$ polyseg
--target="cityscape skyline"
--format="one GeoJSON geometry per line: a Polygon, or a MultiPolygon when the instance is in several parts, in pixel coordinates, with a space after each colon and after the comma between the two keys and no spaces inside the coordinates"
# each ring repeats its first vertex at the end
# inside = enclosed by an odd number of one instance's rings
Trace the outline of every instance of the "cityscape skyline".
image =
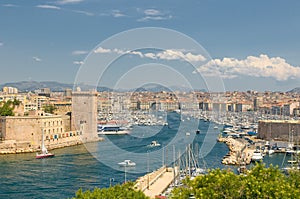
{"type": "MultiPolygon", "coordinates": [[[[0,84],[27,80],[42,81],[51,80],[66,83],[71,83],[75,81],[76,74],[90,52],[105,53],[120,53],[127,49],[97,48],[98,44],[114,35],[131,29],[147,27],[161,27],[177,31],[190,37],[200,44],[207,52],[210,57],[204,64],[196,67],[200,74],[213,71],[217,71],[223,82],[225,90],[231,91],[235,90],[240,91],[252,90],[263,91],[288,91],[299,86],[300,68],[299,47],[297,43],[300,30],[298,23],[300,15],[297,11],[300,2],[292,1],[287,4],[281,1],[261,2],[256,0],[249,2],[229,1],[225,2],[207,1],[174,2],[170,1],[161,2],[133,1],[120,3],[116,1],[74,0],[51,0],[46,2],[42,1],[2,1],[0,5],[0,24],[2,28],[0,36],[0,56],[2,75],[0,84]]],[[[166,49],[155,54],[141,51],[133,51],[135,56],[146,57],[151,64],[154,59],[168,60],[178,57],[195,60],[202,60],[209,57],[199,54],[194,54],[183,49],[166,49]]],[[[172,86],[172,81],[166,81],[166,86],[172,86]]],[[[192,79],[192,74],[184,75],[192,79]]],[[[164,76],[166,80],[173,78],[164,76]]],[[[183,86],[181,82],[175,86],[183,86]]],[[[204,88],[200,84],[198,89],[204,88]]],[[[119,67],[115,67],[116,72],[119,67]]]]}

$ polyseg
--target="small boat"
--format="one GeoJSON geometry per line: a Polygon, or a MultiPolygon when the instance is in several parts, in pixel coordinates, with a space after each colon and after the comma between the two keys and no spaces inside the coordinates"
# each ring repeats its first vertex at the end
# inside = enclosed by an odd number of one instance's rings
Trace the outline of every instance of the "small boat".
{"type": "Polygon", "coordinates": [[[294,154],[297,152],[291,147],[287,147],[286,150],[286,154],[289,155],[294,154]]]}
{"type": "Polygon", "coordinates": [[[218,129],[218,126],[214,126],[214,129],[218,129]]]}
{"type": "Polygon", "coordinates": [[[55,155],[51,153],[47,152],[49,151],[44,152],[46,151],[43,152],[39,154],[37,152],[36,157],[36,159],[41,159],[45,158],[54,157],[55,155]]]}
{"type": "MultiPolygon", "coordinates": [[[[45,147],[44,140],[44,135],[42,135],[42,148],[41,153],[36,153],[36,159],[40,159],[54,157],[54,154],[48,152],[47,148],[45,147]]],[[[43,133],[43,130],[42,131],[43,133]]]]}
{"type": "Polygon", "coordinates": [[[118,164],[119,166],[128,167],[132,167],[136,166],[136,163],[130,160],[124,160],[123,162],[119,162],[118,164]]]}
{"type": "Polygon", "coordinates": [[[254,150],[251,160],[254,161],[259,161],[263,159],[263,156],[261,152],[257,150],[255,152],[254,150]]]}
{"type": "Polygon", "coordinates": [[[150,147],[156,147],[162,145],[156,141],[152,141],[151,144],[147,145],[150,147]]]}
{"type": "Polygon", "coordinates": [[[196,131],[196,134],[200,134],[200,130],[198,128],[196,131]]]}
{"type": "Polygon", "coordinates": [[[190,136],[190,132],[186,132],[186,136],[190,136]]]}
{"type": "Polygon", "coordinates": [[[271,155],[275,153],[275,150],[271,149],[269,149],[268,152],[269,155],[271,155]]]}

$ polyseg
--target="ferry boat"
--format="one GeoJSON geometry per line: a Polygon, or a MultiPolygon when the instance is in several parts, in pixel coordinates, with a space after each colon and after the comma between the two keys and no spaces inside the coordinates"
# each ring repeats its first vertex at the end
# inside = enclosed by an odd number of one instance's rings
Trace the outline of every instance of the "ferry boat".
{"type": "Polygon", "coordinates": [[[118,125],[111,125],[107,124],[105,125],[98,125],[97,127],[98,135],[121,135],[128,134],[130,133],[130,129],[122,127],[118,125]]]}

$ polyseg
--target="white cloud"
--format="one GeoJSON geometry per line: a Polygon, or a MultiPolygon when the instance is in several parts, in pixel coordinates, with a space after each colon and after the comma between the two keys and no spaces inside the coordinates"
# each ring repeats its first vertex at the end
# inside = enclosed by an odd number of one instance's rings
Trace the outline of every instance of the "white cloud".
{"type": "Polygon", "coordinates": [[[97,48],[95,51],[94,49],[94,53],[109,53],[113,51],[110,49],[105,49],[101,47],[97,48]]]}
{"type": "Polygon", "coordinates": [[[152,53],[145,53],[144,56],[148,58],[155,59],[157,59],[156,54],[152,53]]]}
{"type": "Polygon", "coordinates": [[[195,55],[189,52],[185,54],[185,53],[180,50],[174,50],[168,49],[170,50],[166,50],[157,54],[156,56],[161,59],[170,60],[183,59],[187,61],[193,62],[198,61],[204,61],[207,59],[204,56],[200,55],[195,55]]]}
{"type": "Polygon", "coordinates": [[[56,2],[59,4],[63,4],[61,5],[66,4],[70,4],[83,2],[85,0],[60,0],[56,2]]]}
{"type": "Polygon", "coordinates": [[[94,16],[95,14],[90,12],[79,10],[72,10],[73,12],[86,15],[89,16],[94,16]]]}
{"type": "Polygon", "coordinates": [[[31,58],[33,59],[33,60],[37,62],[41,62],[43,60],[40,58],[35,56],[31,58]]]}
{"type": "Polygon", "coordinates": [[[84,55],[88,53],[88,51],[78,50],[74,51],[73,50],[72,55],[84,55]]]}
{"type": "Polygon", "coordinates": [[[13,4],[4,4],[1,6],[8,7],[17,7],[17,5],[13,4]]]}
{"type": "MultiPolygon", "coordinates": [[[[141,18],[136,21],[142,22],[152,20],[157,20],[155,21],[161,20],[165,20],[172,19],[172,15],[168,14],[168,12],[162,11],[155,9],[145,9],[147,10],[143,10],[142,12],[144,15],[145,16],[141,18]]],[[[141,9],[137,9],[138,12],[141,12],[141,9]]]]}
{"type": "Polygon", "coordinates": [[[300,78],[300,67],[293,66],[287,63],[285,59],[278,57],[269,57],[264,54],[262,54],[257,57],[255,56],[249,56],[243,60],[239,60],[234,58],[230,58],[216,59],[210,61],[206,64],[201,66],[197,69],[198,72],[209,75],[214,75],[218,74],[225,78],[233,78],[239,75],[243,75],[257,77],[271,77],[279,81],[282,81],[295,78],[300,78]]]}
{"type": "Polygon", "coordinates": [[[49,9],[53,9],[60,10],[61,8],[57,6],[49,5],[39,5],[35,6],[38,8],[49,9]]]}
{"type": "Polygon", "coordinates": [[[202,55],[198,54],[198,55],[193,54],[189,52],[186,53],[184,50],[179,50],[171,49],[165,50],[161,52],[154,54],[156,53],[144,53],[140,51],[129,51],[118,49],[108,49],[100,47],[95,50],[94,49],[94,53],[109,53],[124,54],[128,54],[137,55],[142,58],[144,57],[152,59],[171,60],[185,60],[189,62],[199,62],[204,61],[207,59],[202,55]]]}
{"type": "Polygon", "coordinates": [[[121,17],[127,16],[124,14],[119,10],[112,10],[112,11],[111,15],[116,18],[121,17]]]}
{"type": "Polygon", "coordinates": [[[154,9],[146,9],[145,11],[144,9],[144,14],[147,15],[153,15],[151,16],[155,15],[153,16],[162,15],[161,11],[154,9]]]}
{"type": "Polygon", "coordinates": [[[172,16],[170,15],[166,16],[147,16],[139,19],[136,21],[142,22],[146,21],[153,20],[157,21],[164,20],[172,19],[172,16]]]}
{"type": "Polygon", "coordinates": [[[73,64],[77,65],[81,65],[85,62],[81,61],[74,61],[73,64]]]}
{"type": "Polygon", "coordinates": [[[127,15],[123,13],[119,10],[112,10],[107,12],[101,13],[98,15],[101,16],[107,17],[111,16],[115,18],[124,17],[128,16],[127,15]]]}

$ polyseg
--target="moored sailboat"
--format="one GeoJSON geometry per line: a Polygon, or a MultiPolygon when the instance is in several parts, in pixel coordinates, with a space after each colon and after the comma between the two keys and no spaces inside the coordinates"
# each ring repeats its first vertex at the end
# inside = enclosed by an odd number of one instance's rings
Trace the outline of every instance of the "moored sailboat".
{"type": "Polygon", "coordinates": [[[41,153],[36,153],[36,159],[41,159],[45,158],[54,157],[54,154],[48,152],[48,151],[44,143],[44,132],[42,129],[42,140],[41,153]]]}

